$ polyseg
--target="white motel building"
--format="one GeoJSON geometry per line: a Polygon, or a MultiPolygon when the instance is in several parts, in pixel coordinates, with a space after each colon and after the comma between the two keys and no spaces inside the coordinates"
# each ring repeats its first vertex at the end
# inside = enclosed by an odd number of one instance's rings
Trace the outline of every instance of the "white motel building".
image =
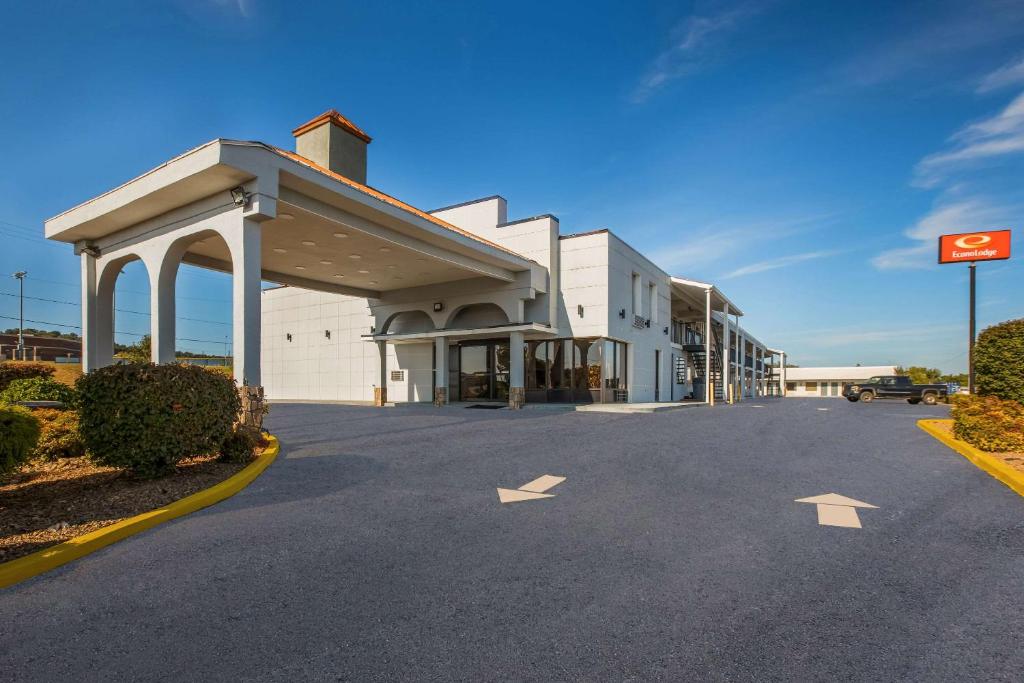
{"type": "Polygon", "coordinates": [[[669,274],[607,229],[562,235],[557,217],[546,214],[517,219],[502,196],[492,196],[426,212],[366,185],[369,136],[333,109],[294,129],[295,152],[260,142],[217,139],[191,150],[110,191],[46,221],[46,237],[72,244],[81,258],[83,361],[86,370],[113,362],[114,284],[125,263],[141,259],[150,277],[153,362],[173,362],[175,347],[175,277],[182,262],[233,274],[234,373],[240,384],[263,386],[269,399],[390,403],[502,402],[516,408],[532,403],[643,403],[706,400],[708,378],[713,382],[715,400],[780,394],[786,378],[772,375],[772,365],[784,365],[784,353],[769,348],[739,323],[744,311],[715,285],[669,274]]]}
{"type": "Polygon", "coordinates": [[[896,366],[850,366],[810,367],[791,367],[786,369],[785,392],[786,397],[804,398],[813,397],[842,397],[847,386],[864,382],[874,376],[896,375],[896,366]]]}

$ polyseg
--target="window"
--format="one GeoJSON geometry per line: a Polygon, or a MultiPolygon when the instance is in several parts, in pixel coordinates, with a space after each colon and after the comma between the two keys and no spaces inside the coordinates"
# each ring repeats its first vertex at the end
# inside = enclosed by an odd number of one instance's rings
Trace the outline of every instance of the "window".
{"type": "Polygon", "coordinates": [[[805,382],[804,385],[805,391],[810,392],[817,391],[817,382],[805,382]]]}
{"type": "Polygon", "coordinates": [[[657,322],[657,316],[658,300],[657,287],[653,282],[648,285],[649,309],[648,318],[651,320],[652,324],[657,322]]]}
{"type": "Polygon", "coordinates": [[[795,382],[786,382],[786,390],[789,391],[795,391],[797,383],[795,382]]]}
{"type": "Polygon", "coordinates": [[[632,275],[632,288],[633,304],[632,311],[635,316],[641,315],[642,308],[641,295],[641,282],[640,275],[634,272],[632,275]]]}
{"type": "Polygon", "coordinates": [[[820,385],[820,396],[827,396],[828,394],[828,389],[829,383],[827,382],[822,382],[820,385]]]}

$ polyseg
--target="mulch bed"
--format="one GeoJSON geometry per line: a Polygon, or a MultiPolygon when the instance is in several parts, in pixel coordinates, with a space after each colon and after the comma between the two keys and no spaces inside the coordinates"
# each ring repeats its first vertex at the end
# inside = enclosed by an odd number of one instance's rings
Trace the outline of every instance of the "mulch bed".
{"type": "MultiPolygon", "coordinates": [[[[1003,462],[1018,471],[1024,472],[1024,453],[1018,452],[986,452],[986,453],[1003,462]]],[[[952,438],[956,438],[953,432],[951,423],[940,422],[933,425],[940,431],[952,438]]]]}
{"type": "Polygon", "coordinates": [[[179,463],[176,474],[157,479],[137,479],[125,470],[94,465],[85,457],[61,459],[52,462],[38,461],[30,463],[18,472],[0,481],[0,562],[9,561],[133,516],[155,509],[221,482],[244,468],[246,464],[218,462],[215,455],[188,458],[179,463]]]}

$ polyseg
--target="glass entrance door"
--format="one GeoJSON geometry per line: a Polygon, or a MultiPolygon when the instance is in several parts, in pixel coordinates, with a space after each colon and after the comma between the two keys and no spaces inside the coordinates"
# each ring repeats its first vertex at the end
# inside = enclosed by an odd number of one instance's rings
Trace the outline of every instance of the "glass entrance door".
{"type": "Polygon", "coordinates": [[[509,385],[509,343],[500,341],[468,343],[459,344],[459,401],[507,401],[509,385]]]}

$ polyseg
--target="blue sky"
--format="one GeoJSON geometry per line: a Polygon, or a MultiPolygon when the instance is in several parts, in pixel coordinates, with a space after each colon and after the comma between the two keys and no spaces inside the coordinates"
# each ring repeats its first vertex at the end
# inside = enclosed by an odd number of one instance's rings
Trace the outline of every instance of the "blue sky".
{"type": "MultiPolygon", "coordinates": [[[[27,301],[28,319],[78,325],[78,264],[69,247],[41,240],[43,220],[216,136],[259,140],[291,148],[290,129],[328,108],[337,108],[371,134],[369,183],[426,210],[496,193],[507,197],[513,219],[551,211],[559,217],[564,234],[609,227],[672,273],[715,282],[747,312],[743,323],[769,345],[785,348],[797,364],[924,364],[955,372],[966,369],[966,266],[935,266],[935,235],[997,227],[1014,228],[1016,260],[979,265],[979,325],[1024,316],[1024,232],[1019,223],[1024,195],[1024,3],[991,1],[859,3],[784,2],[462,3],[275,3],[268,0],[183,1],[158,3],[21,3],[7,7],[0,31],[0,131],[4,152],[0,188],[0,273],[29,270],[28,294],[55,301],[27,301]]],[[[187,267],[178,279],[179,348],[220,353],[230,329],[229,277],[187,267]]],[[[141,264],[132,264],[118,283],[119,342],[148,331],[148,288],[141,264]]],[[[16,298],[0,294],[0,316],[17,316],[16,298]]],[[[16,292],[15,280],[0,278],[0,293],[16,292]]]]}

